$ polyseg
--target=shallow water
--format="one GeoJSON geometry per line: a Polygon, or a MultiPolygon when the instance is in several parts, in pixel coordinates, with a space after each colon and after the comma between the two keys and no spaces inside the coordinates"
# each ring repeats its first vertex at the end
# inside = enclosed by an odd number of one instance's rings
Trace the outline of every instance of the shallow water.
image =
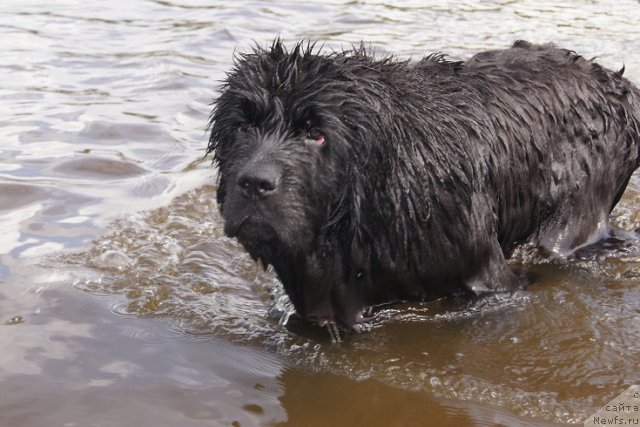
{"type": "MultiPolygon", "coordinates": [[[[519,251],[513,263],[533,274],[537,282],[525,291],[475,302],[447,300],[389,308],[378,312],[367,333],[349,335],[341,345],[330,344],[324,332],[284,323],[291,309],[273,273],[257,267],[234,241],[224,237],[214,198],[215,173],[204,155],[209,104],[235,50],[266,43],[278,34],[291,41],[305,37],[324,41],[332,49],[366,40],[380,50],[412,58],[437,49],[464,58],[479,50],[508,46],[513,40],[554,41],[618,70],[624,63],[627,77],[640,84],[640,4],[636,1],[519,1],[356,2],[158,1],[83,3],[8,0],[0,14],[0,236],[0,426],[75,425],[237,426],[266,425],[404,425],[439,426],[548,425],[578,423],[630,385],[640,383],[640,245],[634,240],[584,251],[569,262],[550,261],[528,247],[519,251]]],[[[611,220],[624,230],[640,229],[640,178],[635,177],[611,220]]]]}

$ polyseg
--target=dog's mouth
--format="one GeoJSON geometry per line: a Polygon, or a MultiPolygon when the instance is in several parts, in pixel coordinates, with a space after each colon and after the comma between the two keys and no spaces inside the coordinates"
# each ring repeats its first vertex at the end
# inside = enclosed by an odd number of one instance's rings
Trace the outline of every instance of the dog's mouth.
{"type": "Polygon", "coordinates": [[[253,259],[259,259],[266,265],[271,264],[275,255],[277,250],[281,247],[281,240],[276,229],[268,219],[261,215],[255,214],[253,215],[247,215],[238,220],[226,219],[224,230],[228,236],[236,238],[246,249],[253,259]]]}
{"type": "Polygon", "coordinates": [[[271,224],[271,222],[261,215],[257,214],[246,215],[239,220],[226,219],[225,224],[225,232],[228,236],[238,238],[242,243],[247,242],[254,242],[255,244],[270,243],[278,237],[275,229],[271,224]]]}

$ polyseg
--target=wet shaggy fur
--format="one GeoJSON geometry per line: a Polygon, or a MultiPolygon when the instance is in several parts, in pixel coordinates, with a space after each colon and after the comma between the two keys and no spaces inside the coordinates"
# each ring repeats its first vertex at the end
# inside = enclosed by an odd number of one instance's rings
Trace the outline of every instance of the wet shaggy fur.
{"type": "Polygon", "coordinates": [[[508,291],[518,287],[518,279],[506,262],[516,244],[528,242],[563,256],[608,234],[608,218],[639,162],[640,132],[640,91],[619,73],[611,71],[568,50],[520,41],[508,49],[482,52],[465,62],[451,62],[441,55],[431,55],[413,63],[391,57],[377,58],[362,48],[325,54],[311,46],[297,45],[288,51],[278,39],[271,47],[239,55],[213,108],[209,148],[219,169],[218,201],[225,223],[225,233],[238,239],[254,259],[273,265],[299,315],[317,324],[336,323],[349,327],[359,322],[366,307],[401,301],[420,301],[453,294],[508,291]]]}

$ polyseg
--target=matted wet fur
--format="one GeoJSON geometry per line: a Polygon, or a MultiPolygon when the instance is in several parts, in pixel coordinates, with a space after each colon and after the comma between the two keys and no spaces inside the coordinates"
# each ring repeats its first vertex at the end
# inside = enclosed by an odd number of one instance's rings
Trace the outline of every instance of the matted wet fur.
{"type": "Polygon", "coordinates": [[[518,278],[505,262],[515,245],[529,241],[563,257],[609,233],[608,217],[639,163],[640,91],[619,72],[613,72],[568,50],[518,41],[510,49],[481,52],[465,62],[451,62],[441,55],[430,55],[415,63],[390,57],[378,58],[362,48],[325,54],[311,45],[297,44],[288,51],[278,39],[269,48],[238,55],[213,109],[209,147],[219,170],[218,202],[225,221],[225,233],[238,239],[254,259],[273,265],[299,315],[315,323],[350,327],[359,322],[366,307],[400,301],[420,301],[451,294],[508,291],[518,287],[518,278]]]}

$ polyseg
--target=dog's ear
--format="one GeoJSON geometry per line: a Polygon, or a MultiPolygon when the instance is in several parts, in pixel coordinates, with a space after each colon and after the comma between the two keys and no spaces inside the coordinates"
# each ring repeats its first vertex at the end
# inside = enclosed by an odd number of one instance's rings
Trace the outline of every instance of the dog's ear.
{"type": "Polygon", "coordinates": [[[360,269],[364,267],[368,258],[368,251],[362,246],[362,242],[359,240],[357,236],[354,236],[351,243],[350,253],[351,257],[351,264],[354,269],[360,269]]]}
{"type": "Polygon", "coordinates": [[[356,175],[352,182],[351,195],[352,199],[349,207],[352,236],[351,246],[350,250],[352,260],[356,266],[361,267],[364,265],[369,256],[367,241],[368,240],[369,232],[367,225],[363,220],[363,205],[365,198],[364,188],[361,182],[361,178],[356,175]]]}

